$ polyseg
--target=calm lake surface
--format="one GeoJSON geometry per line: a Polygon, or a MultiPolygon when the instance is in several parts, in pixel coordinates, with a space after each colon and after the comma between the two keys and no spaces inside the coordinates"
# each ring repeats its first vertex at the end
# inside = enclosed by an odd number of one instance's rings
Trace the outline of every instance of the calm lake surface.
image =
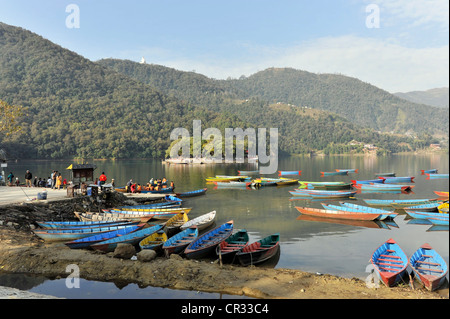
{"type": "MultiPolygon", "coordinates": [[[[366,269],[373,251],[387,239],[394,238],[409,257],[423,244],[428,243],[449,263],[449,235],[448,228],[435,230],[431,226],[412,223],[403,211],[396,211],[401,214],[394,219],[395,223],[385,228],[371,228],[325,222],[298,220],[299,213],[294,206],[322,208],[320,201],[302,200],[292,200],[289,192],[299,185],[267,187],[256,190],[242,189],[216,189],[213,184],[206,184],[205,178],[217,175],[238,175],[237,170],[256,170],[255,164],[166,165],[157,160],[122,160],[118,161],[88,161],[97,165],[96,178],[104,171],[110,181],[113,177],[117,186],[123,186],[130,178],[144,185],[151,178],[166,178],[175,182],[176,192],[182,192],[207,187],[208,191],[205,196],[189,198],[184,201],[184,206],[193,208],[190,214],[190,219],[213,210],[217,211],[217,225],[234,219],[235,229],[247,229],[252,242],[273,233],[281,233],[281,253],[276,268],[284,268],[297,269],[314,273],[326,273],[350,278],[354,277],[364,279],[368,276],[366,269]]],[[[420,174],[420,170],[436,168],[442,173],[449,173],[449,154],[434,154],[432,155],[400,155],[385,157],[343,156],[321,157],[291,157],[279,159],[278,170],[302,170],[299,180],[310,181],[343,181],[373,179],[375,173],[395,172],[397,176],[415,176],[414,191],[408,194],[365,193],[356,195],[356,200],[348,200],[352,203],[366,205],[361,199],[414,199],[437,198],[433,191],[449,191],[449,179],[426,179],[425,175],[420,174]],[[331,171],[352,168],[360,169],[357,174],[351,173],[347,176],[333,176],[321,177],[320,171],[331,171]]],[[[6,175],[11,171],[22,180],[26,169],[30,169],[34,176],[47,178],[54,169],[62,172],[64,178],[69,178],[69,171],[65,169],[70,165],[71,161],[31,161],[7,164],[6,175]]],[[[326,200],[327,203],[338,204],[338,201],[326,200]]]]}

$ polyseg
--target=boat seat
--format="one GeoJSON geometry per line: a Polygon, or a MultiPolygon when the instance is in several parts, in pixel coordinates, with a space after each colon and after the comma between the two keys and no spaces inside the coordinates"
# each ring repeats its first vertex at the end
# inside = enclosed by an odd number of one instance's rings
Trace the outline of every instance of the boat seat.
{"type": "Polygon", "coordinates": [[[437,263],[422,261],[416,261],[416,263],[419,263],[428,265],[441,266],[439,265],[441,264],[437,263]]]}
{"type": "Polygon", "coordinates": [[[375,263],[378,265],[382,265],[390,267],[401,268],[403,268],[403,265],[395,264],[380,262],[375,263]]]}
{"type": "Polygon", "coordinates": [[[385,257],[392,258],[401,259],[401,257],[392,255],[387,255],[381,254],[380,257],[385,257]]]}
{"type": "Polygon", "coordinates": [[[404,263],[400,260],[388,259],[383,258],[379,258],[378,261],[389,262],[402,264],[404,263]]]}
{"type": "Polygon", "coordinates": [[[417,270],[423,271],[427,271],[434,272],[443,273],[443,270],[437,269],[426,268],[416,267],[417,270]]]}

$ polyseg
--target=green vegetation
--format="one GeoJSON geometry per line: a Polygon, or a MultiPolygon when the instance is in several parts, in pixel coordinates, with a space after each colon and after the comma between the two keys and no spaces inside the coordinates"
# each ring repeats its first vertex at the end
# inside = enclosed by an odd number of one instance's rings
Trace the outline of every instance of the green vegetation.
{"type": "MultiPolygon", "coordinates": [[[[303,91],[298,91],[298,84],[289,86],[289,81],[299,81],[299,77],[289,77],[285,69],[278,71],[282,77],[271,77],[263,72],[252,77],[220,82],[192,72],[183,72],[164,67],[119,60],[104,60],[94,63],[39,36],[23,29],[0,23],[0,99],[9,105],[22,105],[24,116],[18,118],[21,130],[8,136],[0,135],[0,146],[8,152],[9,157],[26,158],[134,158],[163,157],[171,143],[170,134],[174,128],[183,127],[191,131],[193,120],[202,120],[202,128],[215,127],[224,132],[224,128],[271,127],[279,128],[279,148],[281,153],[307,153],[318,151],[333,153],[346,151],[345,145],[354,140],[364,143],[371,143],[388,152],[420,148],[436,141],[431,135],[433,130],[441,127],[448,132],[448,117],[428,107],[423,111],[419,105],[408,104],[410,110],[388,108],[393,100],[389,94],[356,80],[343,77],[329,79],[329,86],[320,86],[315,91],[311,89],[318,83],[316,78],[322,77],[320,83],[326,82],[322,76],[310,74],[300,81],[303,91]],[[375,131],[385,121],[384,129],[422,131],[427,133],[420,141],[403,135],[383,134],[375,131]],[[411,127],[391,120],[397,118],[411,123],[411,127]],[[339,108],[352,115],[354,120],[349,121],[339,108]],[[357,121],[376,122],[378,126],[365,125],[357,121]],[[366,112],[371,103],[381,106],[366,112]],[[356,96],[352,101],[347,97],[350,91],[356,96]],[[320,110],[324,104],[330,106],[330,110],[320,110]],[[361,102],[361,112],[354,109],[361,102]],[[417,115],[423,122],[410,118],[417,115]],[[304,106],[313,107],[317,110],[305,109],[304,106]],[[304,95],[307,99],[298,101],[304,95]]],[[[291,71],[298,75],[301,71],[291,71]]]]}

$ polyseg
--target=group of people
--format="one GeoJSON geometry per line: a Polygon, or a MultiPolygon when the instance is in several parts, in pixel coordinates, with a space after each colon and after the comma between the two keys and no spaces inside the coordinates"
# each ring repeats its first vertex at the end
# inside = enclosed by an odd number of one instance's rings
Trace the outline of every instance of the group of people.
{"type": "MultiPolygon", "coordinates": [[[[24,177],[25,181],[24,187],[42,187],[47,188],[58,189],[65,188],[67,184],[67,180],[62,178],[61,172],[54,170],[51,174],[47,179],[35,176],[33,181],[33,176],[30,170],[26,170],[24,177]]],[[[20,178],[14,176],[13,172],[11,172],[7,177],[9,183],[8,186],[21,186],[20,178]]]]}
{"type": "Polygon", "coordinates": [[[127,184],[125,188],[127,193],[139,193],[144,190],[147,191],[159,191],[165,189],[169,187],[173,190],[175,189],[175,186],[173,181],[170,182],[170,186],[168,186],[167,180],[165,177],[162,179],[158,179],[154,180],[152,177],[150,180],[146,185],[147,186],[143,186],[135,182],[133,182],[133,179],[130,179],[127,184]]]}

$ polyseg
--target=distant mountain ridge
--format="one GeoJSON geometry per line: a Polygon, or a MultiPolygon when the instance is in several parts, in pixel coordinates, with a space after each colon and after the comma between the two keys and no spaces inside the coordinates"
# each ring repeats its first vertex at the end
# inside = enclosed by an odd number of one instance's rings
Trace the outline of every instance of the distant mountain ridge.
{"type": "Polygon", "coordinates": [[[443,88],[437,88],[424,91],[413,91],[404,93],[398,92],[393,94],[403,99],[416,103],[429,105],[437,107],[449,108],[449,90],[448,86],[443,88]]]}
{"type": "Polygon", "coordinates": [[[334,113],[347,119],[353,123],[380,131],[402,133],[410,132],[423,133],[435,133],[439,131],[448,134],[448,110],[410,102],[393,95],[388,92],[354,78],[340,75],[328,74],[316,74],[290,68],[272,68],[259,72],[248,77],[232,80],[215,80],[190,72],[184,72],[153,64],[141,64],[126,60],[105,59],[97,62],[103,65],[134,78],[155,88],[166,94],[175,94],[177,98],[188,99],[197,102],[202,101],[210,101],[208,94],[220,95],[224,98],[236,98],[243,99],[256,98],[273,103],[282,103],[309,107],[334,113]],[[197,84],[194,89],[190,90],[191,82],[197,84]]]}
{"type": "MultiPolygon", "coordinates": [[[[382,150],[390,152],[406,151],[427,146],[435,140],[427,134],[420,134],[419,140],[405,136],[379,133],[367,126],[363,127],[355,121],[346,119],[336,111],[321,110],[312,103],[295,103],[284,101],[277,102],[277,93],[295,97],[290,90],[292,83],[285,87],[273,82],[279,80],[260,74],[244,79],[225,81],[214,80],[192,72],[184,72],[161,66],[143,64],[120,60],[105,60],[93,62],[81,56],[24,29],[0,23],[0,99],[12,104],[24,106],[25,116],[19,120],[23,130],[8,137],[0,135],[0,145],[14,158],[137,158],[162,157],[171,142],[170,134],[173,129],[179,127],[190,129],[194,120],[202,120],[202,128],[215,127],[222,131],[226,128],[279,127],[279,152],[284,153],[307,153],[321,151],[326,153],[361,152],[361,147],[349,147],[349,141],[356,140],[363,143],[374,143],[382,150]],[[252,84],[267,89],[267,96],[252,84]]],[[[304,81],[303,88],[316,83],[299,76],[302,72],[297,70],[294,77],[304,81]]],[[[436,127],[424,122],[425,132],[430,132],[436,127]]],[[[329,93],[320,96],[321,100],[334,99],[329,93]]],[[[288,73],[279,71],[281,78],[288,77],[288,73]]],[[[313,79],[319,75],[307,74],[313,79]]]]}

